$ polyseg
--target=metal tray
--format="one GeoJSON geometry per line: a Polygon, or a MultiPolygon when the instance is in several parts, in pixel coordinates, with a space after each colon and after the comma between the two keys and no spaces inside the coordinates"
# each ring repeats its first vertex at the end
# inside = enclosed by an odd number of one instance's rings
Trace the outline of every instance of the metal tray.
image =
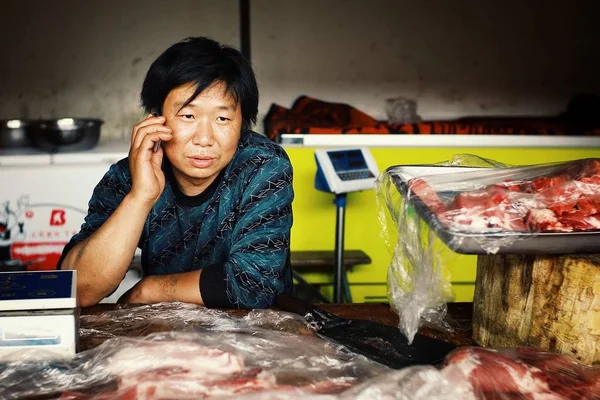
{"type": "MultiPolygon", "coordinates": [[[[410,199],[412,205],[419,215],[448,247],[456,253],[467,254],[490,254],[484,248],[486,243],[496,241],[500,244],[495,254],[529,254],[533,255],[556,254],[593,254],[600,253],[600,230],[569,232],[547,232],[531,233],[515,232],[483,233],[463,232],[451,230],[442,224],[434,213],[423,203],[419,197],[415,196],[410,199]]],[[[485,177],[490,171],[498,171],[494,168],[453,167],[429,165],[403,165],[389,167],[386,171],[402,196],[406,199],[408,192],[408,181],[413,178],[460,172],[466,172],[475,176],[485,177]]]]}

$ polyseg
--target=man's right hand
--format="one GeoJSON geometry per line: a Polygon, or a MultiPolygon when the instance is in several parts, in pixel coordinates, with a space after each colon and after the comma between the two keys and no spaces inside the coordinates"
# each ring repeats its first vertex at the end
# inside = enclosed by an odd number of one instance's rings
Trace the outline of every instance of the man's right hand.
{"type": "Polygon", "coordinates": [[[131,196],[153,206],[165,187],[165,176],[161,169],[164,151],[160,145],[155,153],[154,151],[155,143],[161,141],[165,142],[171,140],[172,136],[172,129],[165,125],[166,119],[162,116],[157,117],[150,115],[145,119],[133,127],[131,145],[129,153],[129,165],[132,177],[132,187],[130,193],[131,196]]]}

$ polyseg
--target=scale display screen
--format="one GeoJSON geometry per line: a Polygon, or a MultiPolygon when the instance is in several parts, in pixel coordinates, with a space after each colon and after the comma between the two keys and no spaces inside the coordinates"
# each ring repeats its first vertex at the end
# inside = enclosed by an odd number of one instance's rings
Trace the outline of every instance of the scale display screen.
{"type": "Polygon", "coordinates": [[[343,149],[315,150],[315,157],[317,164],[317,173],[315,179],[315,187],[319,190],[337,194],[363,190],[373,189],[375,184],[375,178],[378,173],[377,165],[371,154],[367,148],[347,148],[343,149]]]}
{"type": "Polygon", "coordinates": [[[364,170],[368,168],[365,158],[360,150],[353,150],[345,151],[333,151],[327,152],[330,158],[335,171],[340,172],[360,170],[364,170]]]}

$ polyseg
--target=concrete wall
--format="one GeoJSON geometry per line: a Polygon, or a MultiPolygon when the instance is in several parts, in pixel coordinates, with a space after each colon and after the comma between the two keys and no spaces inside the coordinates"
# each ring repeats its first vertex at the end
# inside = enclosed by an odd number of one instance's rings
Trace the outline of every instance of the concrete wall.
{"type": "Polygon", "coordinates": [[[1,2],[0,47],[2,51],[0,66],[0,118],[27,117],[56,117],[67,116],[103,118],[106,122],[102,131],[102,139],[129,137],[132,127],[142,116],[139,99],[142,82],[149,67],[156,57],[171,44],[188,36],[209,36],[228,44],[235,45],[239,44],[239,27],[238,2],[234,0],[177,0],[173,1],[151,0],[89,0],[40,0],[26,1],[11,0],[1,2]]]}
{"type": "Polygon", "coordinates": [[[262,111],[268,109],[267,100],[288,107],[299,94],[307,94],[331,101],[347,102],[378,118],[385,118],[384,98],[405,95],[419,100],[419,113],[426,118],[450,118],[463,115],[518,114],[546,114],[562,111],[570,95],[581,90],[600,90],[600,34],[594,22],[600,11],[597,1],[576,1],[555,6],[543,1],[496,0],[492,1],[466,0],[455,1],[435,0],[408,1],[386,0],[337,0],[331,1],[253,0],[253,61],[257,69],[263,96],[262,111]]]}
{"type": "MultiPolygon", "coordinates": [[[[307,94],[324,100],[349,103],[378,118],[385,118],[384,98],[395,96],[406,96],[419,100],[419,113],[426,119],[459,117],[463,115],[552,114],[563,110],[570,95],[580,91],[600,91],[600,35],[592,24],[600,9],[594,0],[581,0],[554,6],[542,1],[410,0],[251,0],[252,58],[261,88],[260,119],[273,102],[289,107],[298,95],[307,94]]],[[[87,116],[104,118],[103,140],[127,137],[133,124],[141,117],[138,96],[145,72],[156,56],[172,43],[187,36],[205,35],[239,47],[238,0],[173,0],[78,1],[74,0],[28,1],[4,0],[2,6],[3,22],[0,26],[0,118],[31,117],[87,116]]],[[[262,121],[256,129],[262,131],[262,121]]]]}

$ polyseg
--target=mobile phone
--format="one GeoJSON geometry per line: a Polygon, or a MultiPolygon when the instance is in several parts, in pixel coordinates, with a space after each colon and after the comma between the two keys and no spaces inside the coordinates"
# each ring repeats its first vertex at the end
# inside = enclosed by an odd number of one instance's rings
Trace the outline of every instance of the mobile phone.
{"type": "MultiPolygon", "coordinates": [[[[159,140],[159,141],[155,143],[153,148],[153,152],[157,152],[161,145],[161,140],[159,140]]],[[[155,109],[154,111],[153,109],[152,114],[154,117],[158,117],[159,115],[159,114],[155,109]]]]}

